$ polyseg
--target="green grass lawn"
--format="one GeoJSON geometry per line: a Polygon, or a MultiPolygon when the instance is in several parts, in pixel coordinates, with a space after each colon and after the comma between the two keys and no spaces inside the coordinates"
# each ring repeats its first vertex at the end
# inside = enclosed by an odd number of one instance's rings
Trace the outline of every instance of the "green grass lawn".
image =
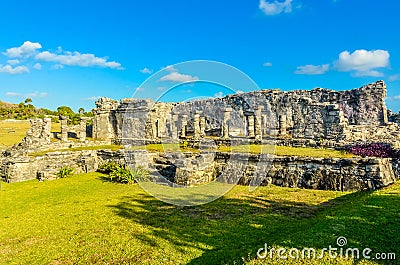
{"type": "MultiPolygon", "coordinates": [[[[353,154],[338,150],[318,148],[295,147],[264,145],[253,145],[242,145],[230,147],[231,146],[220,146],[213,151],[239,153],[248,153],[257,154],[261,153],[266,154],[274,154],[280,156],[303,156],[329,158],[347,158],[356,157],[353,154]]],[[[149,152],[185,152],[200,153],[199,149],[190,148],[177,143],[173,144],[167,143],[169,144],[151,144],[144,146],[133,146],[128,149],[131,150],[146,150],[149,152]]],[[[66,149],[48,150],[31,153],[30,156],[41,156],[50,152],[61,151],[71,151],[94,150],[107,149],[116,151],[115,150],[123,149],[124,147],[120,145],[101,145],[97,146],[76,147],[66,149]]]]}
{"type": "Polygon", "coordinates": [[[226,152],[238,152],[247,153],[247,152],[255,154],[261,153],[266,154],[275,154],[279,156],[300,156],[321,157],[326,158],[330,157],[339,158],[350,158],[355,156],[353,154],[341,151],[330,149],[319,148],[301,147],[277,146],[269,145],[258,145],[253,144],[249,145],[227,146],[219,146],[217,151],[226,152]]]}
{"type": "MultiPolygon", "coordinates": [[[[251,193],[246,186],[237,186],[222,198],[205,205],[193,207],[179,207],[166,204],[155,199],[146,193],[137,185],[116,184],[104,181],[100,173],[74,175],[65,179],[43,182],[31,181],[9,184],[3,183],[0,192],[0,264],[227,264],[259,264],[255,254],[266,242],[269,246],[291,248],[313,247],[319,250],[330,245],[335,246],[337,236],[347,237],[349,247],[370,248],[375,252],[397,252],[397,261],[390,264],[399,264],[400,226],[400,182],[379,191],[351,193],[284,188],[272,186],[259,188],[251,193]]],[[[264,264],[381,264],[374,261],[332,260],[267,260],[264,264]]]]}
{"type": "Polygon", "coordinates": [[[26,131],[29,129],[30,125],[29,126],[29,121],[16,121],[0,120],[0,150],[4,150],[8,147],[20,142],[25,136],[26,135],[26,131]]]}
{"type": "MultiPolygon", "coordinates": [[[[29,121],[25,120],[0,120],[0,150],[4,150],[11,146],[20,142],[26,136],[26,132],[30,127],[29,121]]],[[[51,131],[56,132],[60,131],[60,123],[52,123],[51,131]]]]}
{"type": "Polygon", "coordinates": [[[75,152],[75,151],[92,150],[110,150],[115,151],[119,150],[123,148],[123,146],[117,145],[100,145],[92,146],[88,145],[90,146],[83,146],[75,147],[60,149],[54,149],[42,151],[34,152],[29,154],[29,155],[34,157],[46,155],[47,153],[59,151],[60,152],[66,151],[70,151],[75,152]]]}

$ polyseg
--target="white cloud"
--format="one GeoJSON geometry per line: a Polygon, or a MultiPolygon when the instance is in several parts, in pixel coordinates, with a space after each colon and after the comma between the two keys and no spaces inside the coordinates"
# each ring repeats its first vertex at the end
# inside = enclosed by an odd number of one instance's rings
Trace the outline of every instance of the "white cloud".
{"type": "Polygon", "coordinates": [[[171,72],[170,74],[166,75],[161,78],[160,77],[160,81],[164,81],[181,82],[189,82],[198,80],[200,79],[196,76],[194,76],[178,73],[180,72],[171,72]]]}
{"type": "Polygon", "coordinates": [[[156,88],[158,91],[162,91],[166,90],[167,87],[161,86],[160,86],[156,88]]]}
{"type": "Polygon", "coordinates": [[[400,95],[398,95],[391,97],[387,97],[386,100],[400,100],[400,95]]]}
{"type": "Polygon", "coordinates": [[[344,51],[339,54],[339,59],[335,62],[335,66],[339,71],[346,72],[350,72],[354,71],[356,76],[375,76],[373,77],[383,76],[383,74],[375,69],[378,68],[383,68],[389,66],[389,59],[390,55],[388,51],[384,50],[374,50],[370,51],[362,49],[360,50],[356,50],[352,53],[347,52],[349,51],[344,51]]]}
{"type": "Polygon", "coordinates": [[[135,92],[144,91],[144,88],[142,87],[138,87],[134,90],[137,91],[135,92]]]}
{"type": "Polygon", "coordinates": [[[316,75],[318,75],[326,73],[329,69],[330,68],[329,64],[324,64],[322,65],[306,65],[297,67],[295,74],[316,75]]]}
{"type": "Polygon", "coordinates": [[[52,66],[51,69],[55,70],[62,69],[65,67],[61,64],[56,64],[52,66]]]}
{"type": "Polygon", "coordinates": [[[45,92],[40,92],[36,91],[32,93],[28,93],[10,92],[6,92],[5,96],[8,97],[25,98],[43,98],[47,96],[49,94],[45,92]]]}
{"type": "Polygon", "coordinates": [[[150,69],[145,67],[146,68],[141,69],[140,72],[146,74],[152,74],[153,72],[154,71],[150,69]]]}
{"type": "Polygon", "coordinates": [[[42,67],[43,66],[39,63],[37,63],[33,65],[33,68],[37,70],[40,70],[42,67]]]}
{"type": "Polygon", "coordinates": [[[266,67],[271,67],[272,65],[272,63],[270,62],[266,62],[262,65],[266,67]]]}
{"type": "Polygon", "coordinates": [[[16,59],[11,59],[13,60],[7,60],[7,63],[10,65],[15,65],[20,63],[20,60],[16,59]]]}
{"type": "Polygon", "coordinates": [[[355,77],[362,77],[366,76],[375,77],[381,77],[385,75],[383,73],[376,70],[367,70],[365,71],[356,71],[354,74],[355,77]]]}
{"type": "Polygon", "coordinates": [[[20,74],[24,73],[29,72],[29,69],[25,66],[19,66],[13,67],[10,65],[6,65],[4,66],[0,64],[0,72],[4,73],[13,74],[20,74]]]}
{"type": "Polygon", "coordinates": [[[220,91],[220,92],[215,93],[214,96],[216,98],[222,98],[223,96],[223,92],[220,91]]]}
{"type": "Polygon", "coordinates": [[[40,43],[34,43],[29,41],[25,41],[21,46],[17,47],[10,48],[6,50],[3,54],[7,56],[7,57],[16,58],[26,58],[34,55],[38,49],[41,49],[42,47],[40,43]]]}
{"type": "Polygon", "coordinates": [[[167,66],[162,68],[162,70],[165,70],[171,72],[177,72],[178,70],[171,65],[169,65],[167,66]]]}
{"type": "Polygon", "coordinates": [[[87,67],[94,66],[109,68],[118,69],[123,69],[120,63],[113,61],[107,61],[107,58],[103,58],[97,57],[93,54],[82,54],[76,51],[74,52],[70,52],[66,51],[61,54],[57,53],[53,53],[48,51],[44,51],[36,55],[34,58],[41,61],[52,62],[64,65],[75,66],[87,67]]]}
{"type": "Polygon", "coordinates": [[[101,97],[99,96],[92,96],[90,97],[81,99],[81,100],[88,101],[96,101],[101,97]]]}
{"type": "Polygon", "coordinates": [[[393,81],[400,80],[400,74],[394,74],[396,75],[392,75],[388,77],[389,82],[390,81],[393,81]]]}
{"type": "Polygon", "coordinates": [[[281,13],[290,13],[292,10],[292,0],[285,0],[284,2],[276,1],[278,0],[272,1],[264,0],[260,0],[259,7],[266,15],[277,15],[281,13]]]}

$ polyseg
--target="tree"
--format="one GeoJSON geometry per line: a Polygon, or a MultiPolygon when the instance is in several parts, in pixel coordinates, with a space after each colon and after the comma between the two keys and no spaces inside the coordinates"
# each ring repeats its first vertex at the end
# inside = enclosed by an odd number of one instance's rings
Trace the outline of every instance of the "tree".
{"type": "Polygon", "coordinates": [[[27,104],[28,104],[32,103],[32,99],[30,98],[26,98],[24,102],[27,104]]]}
{"type": "Polygon", "coordinates": [[[68,123],[71,124],[75,124],[73,125],[79,124],[80,119],[79,116],[80,115],[75,114],[73,110],[69,107],[67,106],[61,106],[57,108],[57,111],[59,115],[68,117],[68,123]]]}
{"type": "Polygon", "coordinates": [[[81,115],[83,115],[85,112],[84,108],[82,106],[80,109],[79,107],[78,113],[81,115]]]}

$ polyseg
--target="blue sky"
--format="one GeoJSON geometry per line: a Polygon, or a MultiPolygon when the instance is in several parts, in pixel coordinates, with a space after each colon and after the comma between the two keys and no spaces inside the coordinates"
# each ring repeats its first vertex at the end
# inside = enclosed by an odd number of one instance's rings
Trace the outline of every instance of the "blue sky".
{"type": "MultiPolygon", "coordinates": [[[[400,111],[400,40],[398,15],[400,3],[394,0],[368,1],[362,0],[307,0],[185,1],[74,1],[9,1],[2,3],[0,22],[0,100],[18,103],[30,96],[36,106],[54,109],[61,105],[69,105],[75,110],[82,106],[87,110],[93,108],[96,97],[105,96],[117,99],[135,96],[158,97],[165,89],[183,81],[203,80],[206,74],[190,67],[166,67],[182,62],[194,60],[212,60],[233,66],[249,76],[258,86],[244,85],[234,90],[249,91],[257,87],[265,89],[278,88],[282,90],[307,89],[322,87],[338,90],[355,88],[382,79],[386,81],[388,88],[387,105],[394,111],[400,111]],[[143,86],[142,82],[164,68],[153,85],[143,86]]],[[[196,85],[183,85],[179,91],[165,100],[180,100],[191,97],[223,95],[230,91],[212,84],[209,89],[204,83],[196,85]]]]}

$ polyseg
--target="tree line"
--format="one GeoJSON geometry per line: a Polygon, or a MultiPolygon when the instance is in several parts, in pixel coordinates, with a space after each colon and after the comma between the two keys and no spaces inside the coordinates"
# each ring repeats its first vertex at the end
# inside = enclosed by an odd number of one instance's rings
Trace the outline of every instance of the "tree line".
{"type": "Polygon", "coordinates": [[[13,104],[0,101],[0,119],[11,119],[24,120],[34,118],[38,118],[51,117],[52,122],[59,122],[59,117],[60,115],[68,117],[68,124],[78,124],[81,116],[93,117],[92,111],[86,112],[84,108],[80,108],[76,114],[69,106],[62,106],[58,107],[56,111],[51,110],[43,108],[37,108],[31,103],[33,102],[31,98],[27,98],[25,101],[18,104],[13,104]]]}

